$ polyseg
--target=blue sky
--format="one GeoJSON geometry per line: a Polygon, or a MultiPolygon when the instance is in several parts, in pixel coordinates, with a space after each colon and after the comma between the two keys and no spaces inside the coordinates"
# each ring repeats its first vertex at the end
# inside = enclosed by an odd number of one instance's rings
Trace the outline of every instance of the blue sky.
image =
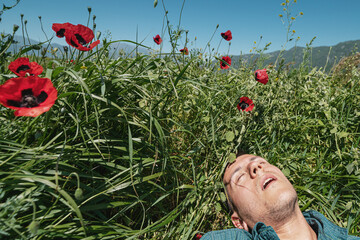
{"type": "MultiPolygon", "coordinates": [[[[86,25],[88,16],[87,6],[92,7],[92,15],[96,15],[97,31],[101,32],[103,36],[107,36],[114,40],[136,40],[136,32],[138,28],[138,39],[145,45],[155,49],[160,48],[153,41],[153,36],[162,32],[164,16],[164,11],[161,0],[156,8],[153,7],[153,0],[64,0],[60,1],[46,0],[21,0],[18,6],[13,9],[4,12],[0,26],[0,32],[11,32],[14,24],[21,26],[20,13],[24,14],[24,18],[28,21],[27,30],[31,38],[42,41],[46,39],[41,29],[38,16],[42,16],[43,25],[48,36],[55,36],[51,28],[52,23],[60,23],[67,22],[86,25]]],[[[268,51],[280,50],[286,39],[286,29],[278,14],[284,14],[281,0],[259,0],[255,1],[243,0],[186,0],[181,19],[181,28],[189,31],[188,35],[189,41],[188,48],[204,48],[211,37],[218,23],[219,27],[211,43],[211,48],[217,49],[221,39],[220,33],[231,29],[233,36],[230,49],[228,42],[222,41],[218,52],[234,55],[242,53],[248,53],[256,41],[260,48],[264,47],[266,43],[272,42],[268,51]],[[258,43],[261,35],[263,40],[258,43]]],[[[359,30],[360,16],[358,12],[360,8],[360,0],[346,0],[342,1],[334,0],[298,0],[297,3],[292,4],[291,11],[294,16],[301,12],[305,14],[296,18],[291,29],[296,31],[294,38],[300,37],[297,46],[303,46],[316,36],[313,46],[331,46],[343,41],[360,39],[360,34],[359,30]]],[[[178,26],[182,0],[164,0],[171,26],[178,26]]],[[[166,31],[163,36],[164,41],[162,47],[165,52],[170,51],[169,37],[166,31]]],[[[65,41],[55,37],[53,42],[66,45],[65,41]]],[[[13,0],[3,0],[5,4],[10,5],[16,1],[13,0]]],[[[287,44],[286,48],[294,47],[294,41],[287,44]]],[[[185,42],[185,37],[179,43],[181,49],[185,42]]],[[[22,33],[20,28],[18,34],[22,33]]]]}

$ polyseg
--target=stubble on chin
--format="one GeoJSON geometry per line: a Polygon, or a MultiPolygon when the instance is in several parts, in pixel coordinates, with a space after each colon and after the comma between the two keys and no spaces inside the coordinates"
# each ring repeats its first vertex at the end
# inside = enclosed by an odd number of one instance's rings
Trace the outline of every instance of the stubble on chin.
{"type": "Polygon", "coordinates": [[[266,218],[266,222],[272,222],[279,223],[284,222],[288,219],[292,217],[296,212],[296,208],[298,205],[298,198],[295,190],[293,188],[291,192],[280,194],[279,198],[276,203],[274,203],[267,208],[269,211],[265,214],[264,215],[264,221],[266,218]]]}

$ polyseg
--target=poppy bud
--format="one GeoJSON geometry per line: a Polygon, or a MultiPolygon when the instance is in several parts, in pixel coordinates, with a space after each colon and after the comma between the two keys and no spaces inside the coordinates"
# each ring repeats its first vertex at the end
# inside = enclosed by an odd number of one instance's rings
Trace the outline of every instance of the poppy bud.
{"type": "Polygon", "coordinates": [[[78,200],[82,200],[83,198],[83,192],[81,188],[77,188],[74,195],[76,196],[74,197],[78,200]]]}
{"type": "Polygon", "coordinates": [[[89,7],[87,8],[89,13],[93,10],[91,9],[93,8],[89,7]]]}
{"type": "Polygon", "coordinates": [[[94,23],[93,26],[94,30],[95,29],[97,25],[94,23]]]}
{"type": "Polygon", "coordinates": [[[101,35],[101,32],[99,30],[96,34],[96,39],[99,39],[101,35]]]}
{"type": "Polygon", "coordinates": [[[42,48],[41,55],[44,56],[46,55],[47,49],[46,48],[42,48]]]}
{"type": "Polygon", "coordinates": [[[28,227],[29,231],[33,234],[35,235],[37,232],[39,228],[39,224],[40,226],[39,222],[38,222],[35,220],[33,220],[28,227]]]}
{"type": "Polygon", "coordinates": [[[39,50],[41,49],[41,46],[39,45],[33,45],[32,47],[34,48],[32,49],[39,50]]]}
{"type": "Polygon", "coordinates": [[[96,15],[93,15],[93,21],[95,21],[96,17],[96,15]]]}
{"type": "Polygon", "coordinates": [[[219,28],[219,24],[217,24],[216,28],[219,28]]]}
{"type": "Polygon", "coordinates": [[[65,52],[68,52],[68,48],[69,47],[65,46],[63,48],[65,52]]]}
{"type": "Polygon", "coordinates": [[[24,16],[24,14],[20,14],[21,18],[21,20],[24,16]]]}
{"type": "Polygon", "coordinates": [[[40,16],[38,16],[38,17],[40,21],[42,17],[40,16]]]}
{"type": "Polygon", "coordinates": [[[27,24],[27,20],[25,20],[24,22],[25,26],[27,24]]]}
{"type": "Polygon", "coordinates": [[[14,34],[19,28],[19,26],[15,24],[14,23],[13,30],[14,34]]]}

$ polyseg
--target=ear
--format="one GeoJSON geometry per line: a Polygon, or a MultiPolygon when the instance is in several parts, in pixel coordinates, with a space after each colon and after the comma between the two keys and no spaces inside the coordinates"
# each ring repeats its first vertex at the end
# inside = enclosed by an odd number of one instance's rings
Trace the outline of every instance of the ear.
{"type": "Polygon", "coordinates": [[[235,212],[231,215],[231,219],[232,221],[234,226],[239,229],[243,229],[247,231],[249,231],[247,223],[240,218],[236,212],[235,212]]]}

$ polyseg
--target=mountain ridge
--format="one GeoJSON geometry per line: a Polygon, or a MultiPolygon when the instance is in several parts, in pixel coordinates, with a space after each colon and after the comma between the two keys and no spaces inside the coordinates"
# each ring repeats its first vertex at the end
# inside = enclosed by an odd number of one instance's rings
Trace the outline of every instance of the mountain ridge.
{"type": "MultiPolygon", "coordinates": [[[[339,62],[341,58],[349,56],[358,52],[360,45],[360,40],[350,40],[348,41],[344,41],[332,46],[304,47],[299,46],[295,46],[289,49],[282,52],[282,56],[278,60],[278,64],[281,59],[284,59],[283,65],[290,65],[295,68],[305,61],[304,60],[308,61],[309,65],[313,67],[322,68],[326,71],[330,71],[332,67],[339,62]],[[308,54],[307,56],[303,54],[308,54]]],[[[280,49],[272,52],[259,54],[232,55],[233,67],[237,68],[241,64],[252,65],[256,65],[259,60],[261,61],[258,67],[262,67],[266,66],[270,64],[274,64],[280,53],[280,49]],[[263,58],[262,60],[260,56],[263,58]]]]}

